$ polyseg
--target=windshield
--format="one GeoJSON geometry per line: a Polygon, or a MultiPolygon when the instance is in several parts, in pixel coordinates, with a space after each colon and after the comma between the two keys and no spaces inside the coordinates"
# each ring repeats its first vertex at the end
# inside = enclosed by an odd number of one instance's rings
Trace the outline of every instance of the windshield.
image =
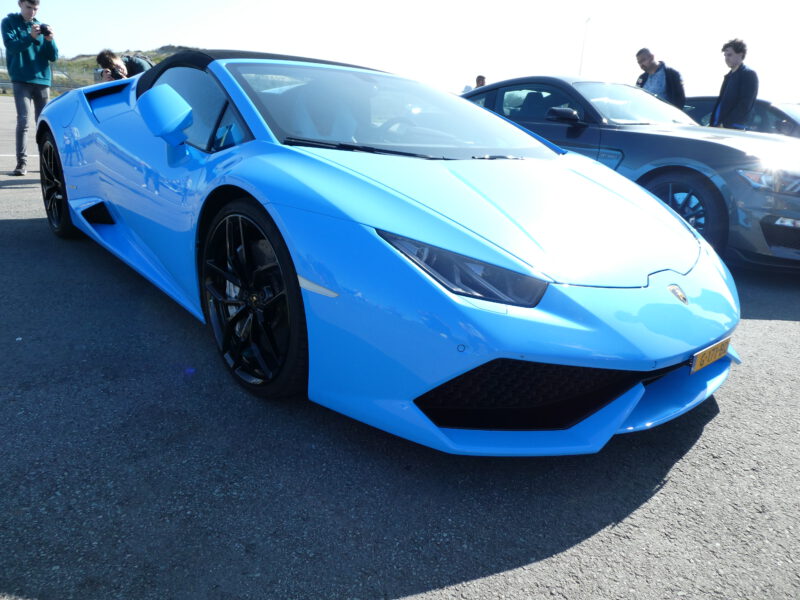
{"type": "Polygon", "coordinates": [[[605,119],[615,124],[625,125],[630,124],[675,124],[698,125],[695,121],[681,110],[659,99],[642,89],[624,84],[579,82],[574,85],[605,119]]]}
{"type": "Polygon", "coordinates": [[[526,132],[464,99],[426,86],[420,83],[383,73],[335,66],[262,62],[236,63],[227,65],[254,104],[277,139],[286,144],[334,148],[342,150],[388,153],[439,159],[516,158],[552,156],[552,151],[526,132]]]}

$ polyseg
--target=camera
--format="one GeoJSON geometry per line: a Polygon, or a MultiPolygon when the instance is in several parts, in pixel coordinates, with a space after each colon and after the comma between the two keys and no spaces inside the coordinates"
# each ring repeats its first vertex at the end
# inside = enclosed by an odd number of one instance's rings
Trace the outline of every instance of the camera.
{"type": "Polygon", "coordinates": [[[115,80],[124,79],[124,75],[115,67],[113,67],[109,69],[111,77],[115,80]]]}
{"type": "Polygon", "coordinates": [[[48,24],[40,24],[39,29],[40,34],[44,36],[50,35],[52,33],[48,24]]]}

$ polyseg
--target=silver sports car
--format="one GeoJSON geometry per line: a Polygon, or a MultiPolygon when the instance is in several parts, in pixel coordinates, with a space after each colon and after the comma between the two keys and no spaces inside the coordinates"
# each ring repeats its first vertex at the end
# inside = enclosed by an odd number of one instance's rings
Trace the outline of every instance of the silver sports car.
{"type": "Polygon", "coordinates": [[[680,110],[633,86],[568,78],[544,77],[527,77],[495,83],[463,94],[471,101],[495,112],[567,150],[590,156],[651,191],[702,233],[715,248],[733,258],[755,263],[800,267],[800,140],[784,136],[702,127],[680,110]]]}

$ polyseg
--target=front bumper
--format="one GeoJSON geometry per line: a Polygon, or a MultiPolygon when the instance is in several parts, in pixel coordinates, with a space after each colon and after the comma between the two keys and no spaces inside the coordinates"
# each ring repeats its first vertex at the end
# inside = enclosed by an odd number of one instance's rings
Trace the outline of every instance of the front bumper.
{"type": "Polygon", "coordinates": [[[302,219],[302,226],[286,226],[295,236],[287,238],[300,276],[328,291],[317,294],[311,285],[303,288],[309,339],[309,399],[388,433],[449,453],[472,455],[538,456],[598,452],[615,434],[647,429],[676,417],[709,397],[727,377],[734,352],[690,376],[686,363],[700,350],[730,336],[739,321],[738,297],[729,273],[706,244],[694,269],[685,276],[669,270],[652,274],[645,288],[602,288],[551,284],[536,308],[515,307],[469,299],[448,293],[378,237],[373,229],[357,224],[331,224],[331,219],[305,212],[282,211],[282,219],[302,219]],[[642,376],[580,415],[578,420],[543,430],[540,425],[527,423],[524,430],[448,427],[421,409],[417,399],[473,370],[498,360],[540,363],[571,368],[639,372],[642,376]],[[679,284],[689,301],[685,306],[669,291],[671,284],[679,284]],[[307,249],[324,238],[324,262],[307,249]],[[665,372],[658,381],[649,381],[651,374],[665,372]]]}
{"type": "Polygon", "coordinates": [[[727,378],[732,362],[740,362],[737,354],[732,349],[727,356],[693,375],[689,375],[689,367],[684,367],[649,385],[638,384],[612,402],[572,427],[561,430],[537,431],[482,431],[458,429],[442,429],[445,445],[439,449],[459,454],[510,456],[589,454],[599,452],[614,435],[646,430],[671,420],[687,412],[711,396],[727,378]]]}

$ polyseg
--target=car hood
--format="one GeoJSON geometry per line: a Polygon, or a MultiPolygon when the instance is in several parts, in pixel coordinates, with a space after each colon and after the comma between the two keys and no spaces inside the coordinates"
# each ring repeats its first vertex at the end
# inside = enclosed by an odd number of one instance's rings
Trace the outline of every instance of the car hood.
{"type": "MultiPolygon", "coordinates": [[[[418,203],[465,228],[530,266],[533,270],[558,282],[576,285],[611,287],[646,287],[650,273],[667,270],[685,273],[692,269],[699,255],[699,242],[686,224],[642,188],[594,161],[575,155],[554,155],[545,159],[501,160],[429,160],[333,150],[303,149],[391,189],[409,201],[418,203]]],[[[366,222],[370,226],[387,228],[395,233],[440,246],[442,241],[419,238],[419,231],[396,231],[390,223],[366,222]]]]}
{"type": "Polygon", "coordinates": [[[796,171],[800,170],[800,140],[788,136],[746,131],[690,125],[636,125],[625,127],[648,134],[673,136],[723,145],[740,152],[747,156],[756,158],[771,167],[796,171]]]}

